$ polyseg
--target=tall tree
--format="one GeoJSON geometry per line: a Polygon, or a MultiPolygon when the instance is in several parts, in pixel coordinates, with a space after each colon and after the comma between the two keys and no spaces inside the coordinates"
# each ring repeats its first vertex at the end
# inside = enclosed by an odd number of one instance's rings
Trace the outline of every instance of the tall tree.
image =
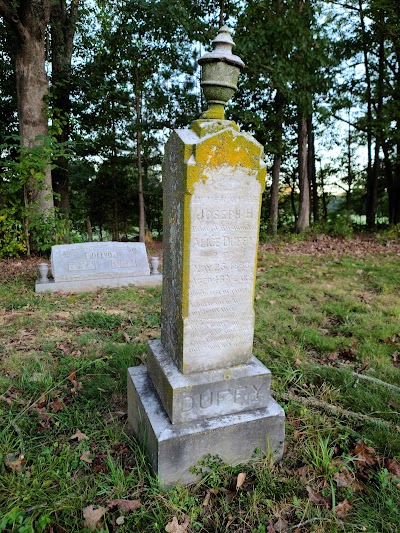
{"type": "Polygon", "coordinates": [[[300,194],[298,215],[296,221],[296,232],[302,232],[310,225],[310,192],[308,172],[307,143],[307,121],[305,115],[300,112],[298,120],[298,169],[300,194]]]}
{"type": "Polygon", "coordinates": [[[83,137],[88,152],[105,162],[115,156],[119,165],[127,165],[125,176],[135,179],[127,184],[126,193],[118,197],[118,212],[123,212],[122,204],[127,203],[129,195],[136,198],[131,204],[137,211],[131,215],[139,229],[139,239],[144,239],[150,191],[145,188],[154,184],[154,180],[147,180],[147,175],[154,175],[154,166],[161,164],[160,144],[169,128],[188,123],[196,114],[196,95],[193,90],[193,79],[194,65],[193,50],[188,34],[190,28],[187,9],[197,9],[196,4],[181,1],[172,3],[166,0],[134,2],[125,0],[111,6],[108,2],[100,2],[95,35],[90,35],[86,47],[87,62],[80,67],[80,80],[82,84],[82,93],[76,106],[79,124],[76,129],[83,137]],[[110,125],[110,97],[113,93],[114,108],[113,112],[115,128],[110,125]]]}
{"type": "MultiPolygon", "coordinates": [[[[57,121],[56,138],[59,143],[64,143],[68,141],[70,136],[70,125],[71,103],[70,99],[71,89],[71,65],[73,49],[73,44],[80,0],[51,0],[51,14],[50,18],[51,34],[51,59],[52,65],[51,86],[53,111],[52,115],[53,121],[57,121]]],[[[55,193],[55,204],[67,219],[69,215],[68,170],[68,160],[63,154],[56,159],[52,175],[53,189],[55,193]]]]}
{"type": "MultiPolygon", "coordinates": [[[[19,129],[21,146],[25,148],[32,148],[43,143],[43,138],[48,136],[48,121],[46,100],[48,93],[48,79],[45,68],[45,39],[46,29],[49,21],[51,0],[26,0],[22,1],[0,0],[0,14],[13,30],[16,36],[15,70],[18,108],[19,129]]],[[[29,178],[27,184],[27,201],[33,208],[34,214],[45,218],[54,217],[54,207],[51,177],[50,161],[48,162],[40,176],[35,175],[29,178]]],[[[34,233],[36,228],[32,227],[33,237],[32,241],[33,247],[35,242],[34,233]]]]}
{"type": "Polygon", "coordinates": [[[375,226],[377,191],[376,174],[373,173],[372,162],[372,90],[370,66],[370,62],[368,50],[368,37],[366,29],[363,0],[358,0],[359,6],[358,13],[359,11],[361,34],[361,39],[364,62],[366,89],[367,113],[366,121],[367,141],[367,192],[366,215],[367,225],[371,230],[375,226]]]}
{"type": "MultiPolygon", "coordinates": [[[[317,19],[315,11],[319,2],[312,3],[307,0],[254,0],[243,5],[243,11],[238,18],[238,26],[235,38],[238,48],[247,66],[238,97],[237,118],[255,133],[256,138],[265,146],[266,153],[272,164],[268,227],[269,233],[276,233],[278,225],[278,205],[281,171],[284,160],[290,156],[288,148],[289,142],[295,130],[297,138],[303,140],[304,136],[297,131],[298,125],[304,125],[303,119],[310,117],[318,94],[326,92],[334,74],[333,63],[327,55],[327,38],[317,19]]],[[[304,211],[310,208],[308,178],[305,174],[307,170],[307,158],[315,159],[314,149],[308,155],[306,134],[305,143],[297,150],[304,151],[306,165],[302,168],[300,187],[307,187],[300,193],[304,211]]],[[[300,218],[297,224],[297,230],[301,231],[309,225],[309,215],[303,216],[301,205],[299,209],[300,218]]],[[[309,160],[309,165],[312,170],[316,164],[309,160]]]]}

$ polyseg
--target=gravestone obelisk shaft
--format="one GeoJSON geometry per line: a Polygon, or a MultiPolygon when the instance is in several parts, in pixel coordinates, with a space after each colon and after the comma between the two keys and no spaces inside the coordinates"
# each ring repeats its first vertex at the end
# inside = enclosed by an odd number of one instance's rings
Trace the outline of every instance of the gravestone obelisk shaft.
{"type": "Polygon", "coordinates": [[[224,25],[213,42],[214,50],[199,60],[203,68],[202,85],[209,107],[200,119],[195,121],[188,130],[174,130],[166,146],[163,169],[164,202],[162,323],[161,340],[149,343],[147,366],[129,369],[128,384],[128,419],[135,433],[147,443],[153,467],[164,485],[195,481],[189,469],[207,454],[218,454],[225,462],[233,464],[249,461],[257,449],[281,458],[284,434],[284,412],[270,396],[270,371],[252,355],[254,324],[253,305],[256,273],[261,196],[265,185],[265,166],[262,146],[249,134],[241,132],[234,122],[224,119],[224,106],[233,94],[243,62],[231,52],[233,44],[230,30],[224,25]]]}

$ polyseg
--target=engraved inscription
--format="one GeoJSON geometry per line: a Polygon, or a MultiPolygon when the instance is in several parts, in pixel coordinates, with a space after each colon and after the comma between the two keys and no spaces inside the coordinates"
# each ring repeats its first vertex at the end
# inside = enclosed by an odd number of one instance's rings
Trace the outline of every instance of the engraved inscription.
{"type": "MultiPolygon", "coordinates": [[[[245,362],[251,353],[253,340],[254,322],[253,299],[261,186],[256,177],[256,173],[238,168],[229,170],[225,169],[210,169],[207,181],[196,183],[194,192],[191,198],[190,255],[188,314],[184,324],[184,353],[190,358],[197,359],[204,355],[204,360],[212,359],[216,365],[232,360],[245,362]]],[[[220,396],[219,402],[226,401],[220,396]]]]}
{"type": "Polygon", "coordinates": [[[82,262],[72,262],[68,263],[68,270],[71,271],[81,271],[96,270],[96,266],[94,261],[84,261],[82,262]]]}
{"type": "Polygon", "coordinates": [[[63,257],[71,257],[73,256],[73,252],[71,251],[64,251],[62,254],[63,257]]]}
{"type": "MultiPolygon", "coordinates": [[[[238,207],[234,209],[200,209],[196,211],[194,215],[197,220],[217,221],[221,220],[226,221],[245,219],[252,219],[255,214],[252,208],[244,209],[238,207]]],[[[222,198],[223,202],[225,203],[226,198],[222,198]]]]}
{"type": "Polygon", "coordinates": [[[51,262],[53,275],[55,282],[62,281],[74,281],[104,279],[117,277],[140,276],[150,274],[149,264],[144,243],[90,242],[92,243],[80,243],[68,245],[57,245],[52,247],[51,262]]]}
{"type": "Polygon", "coordinates": [[[103,251],[95,252],[89,251],[91,252],[86,252],[85,255],[87,259],[106,258],[110,258],[117,257],[117,253],[112,251],[103,251]]]}
{"type": "Polygon", "coordinates": [[[218,390],[212,390],[208,389],[197,394],[185,393],[182,397],[182,411],[187,413],[195,409],[201,410],[229,406],[233,404],[238,404],[244,407],[250,407],[261,403],[267,398],[268,392],[268,383],[264,380],[263,382],[254,384],[234,387],[229,387],[218,390]]]}
{"type": "Polygon", "coordinates": [[[136,267],[137,265],[135,260],[123,260],[116,259],[112,260],[112,268],[125,268],[136,267]]]}
{"type": "Polygon", "coordinates": [[[246,269],[251,269],[251,264],[247,261],[235,261],[231,263],[225,262],[217,262],[209,264],[193,265],[194,273],[209,273],[227,271],[242,271],[246,269]]]}
{"type": "Polygon", "coordinates": [[[195,237],[193,241],[193,245],[201,248],[212,247],[222,248],[220,247],[237,247],[256,244],[256,238],[251,236],[234,236],[224,235],[221,237],[195,237]]]}

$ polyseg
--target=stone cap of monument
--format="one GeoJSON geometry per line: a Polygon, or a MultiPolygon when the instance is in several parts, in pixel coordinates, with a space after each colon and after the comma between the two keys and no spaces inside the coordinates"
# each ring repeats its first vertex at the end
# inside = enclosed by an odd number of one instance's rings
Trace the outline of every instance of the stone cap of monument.
{"type": "Polygon", "coordinates": [[[231,36],[232,30],[228,26],[224,25],[219,29],[218,34],[212,42],[213,44],[213,51],[205,54],[197,61],[201,65],[207,63],[221,61],[225,62],[243,69],[246,66],[239,56],[233,54],[232,49],[235,44],[231,36]]]}
{"type": "Polygon", "coordinates": [[[201,86],[208,105],[208,108],[202,116],[202,118],[223,120],[225,118],[224,113],[225,106],[232,97],[236,90],[239,74],[245,65],[241,59],[232,53],[232,48],[234,45],[231,35],[231,30],[226,26],[222,26],[213,42],[213,51],[205,54],[197,62],[202,66],[201,81],[201,86]]]}

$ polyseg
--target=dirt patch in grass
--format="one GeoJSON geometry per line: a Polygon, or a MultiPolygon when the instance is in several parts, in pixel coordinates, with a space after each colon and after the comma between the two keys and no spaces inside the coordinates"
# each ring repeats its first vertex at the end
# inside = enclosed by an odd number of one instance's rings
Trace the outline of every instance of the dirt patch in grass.
{"type": "Polygon", "coordinates": [[[264,243],[260,244],[260,252],[270,252],[292,256],[303,255],[308,255],[320,257],[328,256],[339,257],[343,255],[360,258],[370,254],[385,254],[390,253],[400,256],[400,241],[396,239],[377,240],[374,236],[359,235],[349,239],[331,237],[327,235],[321,235],[316,238],[309,238],[305,240],[300,240],[296,242],[287,242],[280,240],[276,242],[264,243]]]}

